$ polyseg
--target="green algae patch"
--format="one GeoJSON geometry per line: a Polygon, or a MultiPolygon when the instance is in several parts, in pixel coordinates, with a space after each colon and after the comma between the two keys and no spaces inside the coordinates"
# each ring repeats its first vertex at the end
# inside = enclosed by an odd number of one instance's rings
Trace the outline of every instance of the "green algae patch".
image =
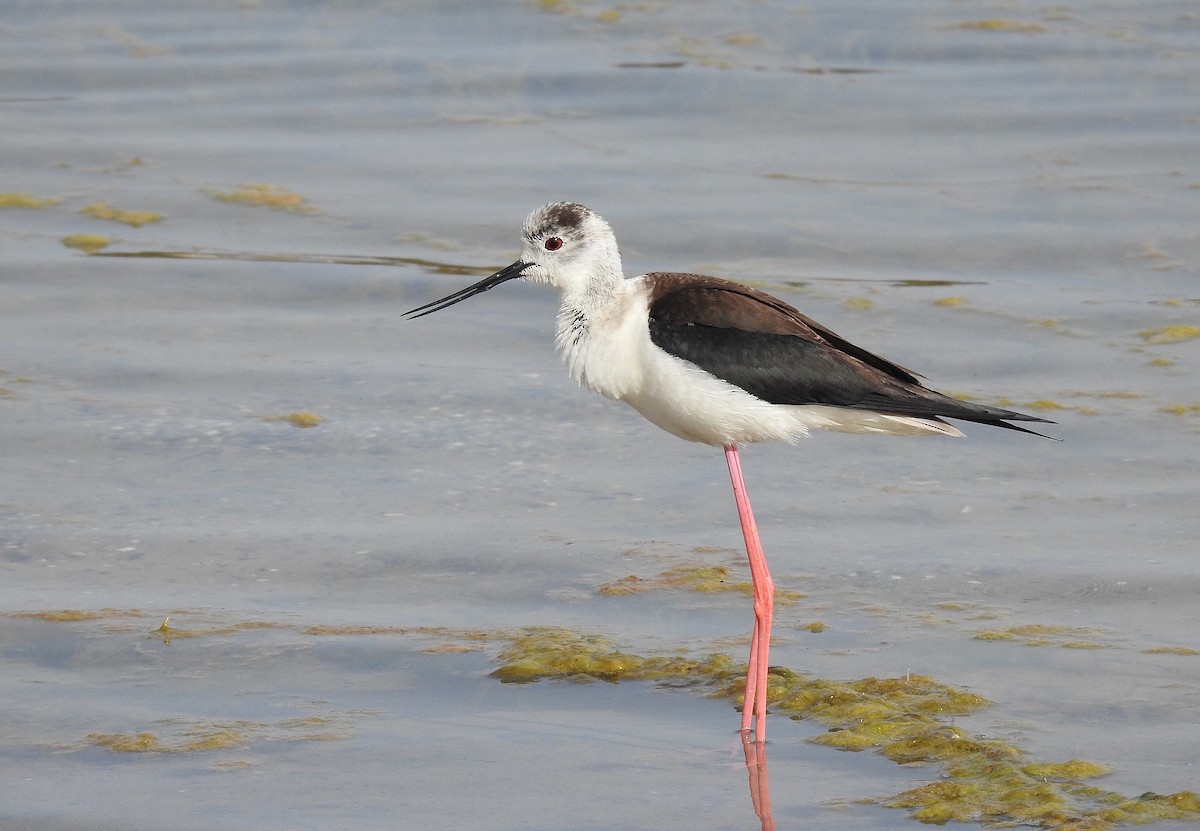
{"type": "Polygon", "coordinates": [[[154,733],[143,732],[135,734],[101,734],[95,733],[87,735],[87,741],[95,746],[107,748],[119,752],[163,752],[165,747],[154,733]]]}
{"type": "MultiPolygon", "coordinates": [[[[722,565],[703,565],[699,566],[682,566],[664,571],[651,578],[642,578],[635,575],[630,575],[597,587],[597,592],[603,595],[616,596],[640,593],[646,591],[679,588],[701,593],[736,592],[752,597],[754,590],[752,582],[732,580],[730,568],[722,565]]],[[[781,589],[775,589],[775,603],[786,605],[804,597],[802,593],[781,589]]]]}
{"type": "Polygon", "coordinates": [[[1084,786],[1074,781],[1059,783],[1043,780],[1021,784],[1020,772],[997,770],[992,775],[1013,784],[1013,788],[999,795],[985,784],[950,781],[940,781],[927,784],[882,801],[887,807],[908,808],[915,819],[928,824],[944,824],[950,821],[977,823],[992,827],[1010,827],[1017,824],[1074,831],[1103,831],[1119,824],[1144,824],[1157,820],[1181,820],[1194,821],[1200,818],[1200,797],[1186,790],[1172,795],[1144,794],[1134,799],[1126,799],[1112,792],[1084,786]]]}
{"type": "Polygon", "coordinates": [[[293,741],[334,741],[346,739],[353,733],[353,722],[360,718],[377,715],[377,711],[369,710],[353,710],[332,712],[309,716],[282,720],[273,725],[269,734],[269,738],[277,738],[293,741]]]}
{"type": "Polygon", "coordinates": [[[118,618],[136,618],[145,617],[145,614],[137,610],[121,610],[108,608],[89,611],[68,609],[32,612],[10,612],[9,617],[21,619],[35,619],[52,622],[68,622],[91,621],[118,618]]]}
{"type": "Polygon", "coordinates": [[[184,730],[175,739],[164,739],[152,732],[104,734],[93,733],[85,738],[89,744],[122,753],[180,753],[222,750],[248,744],[254,734],[266,728],[265,724],[254,722],[232,722],[223,724],[195,725],[184,730]]]}
{"type": "Polygon", "coordinates": [[[1081,831],[1101,831],[1123,822],[1143,823],[1158,819],[1197,819],[1200,815],[1194,793],[1182,792],[1165,797],[1147,793],[1131,801],[1116,793],[1082,783],[1077,780],[1106,775],[1107,766],[1076,760],[1055,764],[1020,765],[1019,752],[1016,757],[992,760],[963,769],[948,768],[948,778],[925,784],[879,801],[887,807],[908,809],[914,818],[924,823],[941,824],[950,821],[978,823],[993,827],[1009,827],[1017,824],[1081,831]]]}
{"type": "Polygon", "coordinates": [[[304,411],[299,412],[294,412],[286,415],[272,416],[265,417],[263,420],[267,422],[272,422],[285,421],[298,428],[305,429],[318,426],[326,422],[325,418],[310,412],[304,411]]]}
{"type": "MultiPolygon", "coordinates": [[[[775,665],[768,675],[768,707],[772,713],[823,725],[827,730],[810,741],[847,751],[874,751],[900,765],[932,765],[941,778],[895,795],[865,801],[907,810],[915,820],[932,824],[960,821],[999,827],[1027,825],[1084,831],[1100,831],[1122,822],[1147,822],[1157,819],[1200,819],[1200,798],[1188,791],[1166,796],[1149,793],[1133,799],[1081,782],[1110,772],[1104,764],[1074,759],[1059,763],[1033,763],[1016,744],[977,736],[952,721],[989,705],[988,701],[975,693],[945,685],[928,676],[832,681],[805,676],[775,665]]],[[[552,678],[580,681],[654,680],[663,685],[703,687],[712,695],[742,703],[745,667],[720,654],[697,660],[684,657],[646,658],[621,650],[607,638],[560,629],[531,629],[520,634],[500,656],[502,664],[492,675],[506,682],[529,682],[552,678]]],[[[1029,631],[1070,631],[1070,627],[1017,627],[1029,631]]]]}
{"type": "Polygon", "coordinates": [[[163,219],[163,214],[151,211],[118,210],[111,207],[104,201],[97,201],[81,209],[80,213],[95,218],[123,223],[136,228],[148,224],[157,223],[163,219]]]}
{"type": "Polygon", "coordinates": [[[334,635],[407,635],[413,633],[418,630],[414,627],[359,626],[328,626],[320,625],[307,627],[301,630],[302,634],[319,636],[334,635]]]}
{"type": "Polygon", "coordinates": [[[978,640],[1018,640],[1018,637],[1009,631],[1001,630],[987,630],[977,633],[974,637],[978,640]]]}
{"type": "Polygon", "coordinates": [[[300,629],[301,634],[313,636],[373,636],[388,635],[432,637],[442,639],[440,643],[425,647],[418,651],[428,654],[452,654],[477,651],[487,643],[501,641],[508,642],[512,640],[512,635],[508,633],[479,630],[465,630],[442,627],[419,626],[409,627],[358,625],[349,626],[314,625],[300,629]]]}
{"type": "Polygon", "coordinates": [[[51,198],[39,198],[26,193],[4,192],[0,194],[0,208],[9,208],[40,209],[58,204],[59,200],[51,198]]]}
{"type": "Polygon", "coordinates": [[[998,630],[987,630],[979,632],[973,637],[978,640],[993,641],[1018,641],[1027,646],[1039,646],[1056,645],[1067,648],[1084,648],[1088,649],[1107,648],[1104,644],[1086,638],[1103,634],[1103,630],[1059,625],[1029,624],[998,630]]]}
{"type": "Polygon", "coordinates": [[[967,303],[967,299],[962,296],[949,296],[933,300],[933,305],[950,308],[961,307],[967,303]]]}
{"type": "MultiPolygon", "coordinates": [[[[923,728],[933,723],[937,717],[964,715],[987,706],[991,703],[981,696],[941,684],[929,676],[913,675],[889,679],[869,678],[845,682],[811,678],[780,668],[772,668],[768,699],[771,710],[800,718],[813,719],[837,731],[865,726],[880,728],[883,722],[892,721],[907,729],[915,725],[923,728]]],[[[880,733],[895,740],[901,733],[890,728],[880,733]]],[[[731,695],[739,694],[735,688],[725,691],[731,695]]]]}
{"type": "Polygon", "coordinates": [[[1162,406],[1158,411],[1165,413],[1179,416],[1196,415],[1200,414],[1200,405],[1181,405],[1162,406]]]}
{"type": "Polygon", "coordinates": [[[1045,27],[1040,24],[1007,19],[984,19],[986,20],[971,21],[952,25],[948,28],[965,30],[996,31],[1018,33],[1042,33],[1046,31],[1045,27]]]}
{"type": "Polygon", "coordinates": [[[799,629],[807,631],[814,634],[818,634],[824,632],[828,629],[828,625],[820,621],[815,621],[798,627],[799,629]]]}
{"type": "MultiPolygon", "coordinates": [[[[774,716],[805,720],[825,729],[810,741],[840,750],[875,753],[903,766],[925,766],[928,781],[901,793],[870,798],[863,801],[903,810],[920,822],[936,824],[958,821],[991,827],[1022,825],[1086,831],[1100,831],[1125,823],[1147,823],[1157,820],[1200,821],[1200,797],[1189,791],[1164,795],[1148,791],[1132,799],[1088,782],[1110,772],[1104,764],[1076,759],[1060,762],[1033,761],[1015,744],[974,734],[954,721],[990,705],[984,697],[922,675],[840,681],[816,678],[774,665],[768,675],[768,707],[774,716]]],[[[201,635],[257,628],[284,628],[314,635],[401,635],[429,637],[439,642],[504,643],[493,677],[508,683],[525,683],[548,679],[570,682],[652,681],[662,687],[687,687],[741,705],[746,667],[720,653],[695,658],[685,654],[645,656],[632,653],[606,637],[560,628],[532,628],[519,631],[459,630],[444,627],[296,626],[265,621],[248,621],[196,632],[201,635]]],[[[90,733],[81,744],[123,754],[218,753],[268,741],[328,741],[346,738],[360,712],[332,713],[320,711],[270,723],[243,721],[185,722],[170,718],[131,732],[90,733]]],[[[1035,624],[1002,630],[1012,639],[1035,638],[1060,644],[1095,630],[1035,624]]],[[[89,613],[67,610],[59,619],[83,621],[133,613],[110,610],[89,613]]],[[[60,613],[17,613],[31,618],[60,613]]]]}
{"type": "Polygon", "coordinates": [[[212,751],[238,747],[249,743],[253,734],[266,727],[262,724],[250,722],[241,722],[229,725],[199,726],[183,731],[187,739],[179,747],[179,752],[212,751]]]}
{"type": "Polygon", "coordinates": [[[479,651],[483,648],[481,644],[464,644],[451,642],[433,645],[422,648],[419,651],[426,654],[459,654],[479,651]]]}
{"type": "Polygon", "coordinates": [[[328,626],[321,625],[307,627],[301,630],[302,634],[316,636],[377,636],[382,635],[423,636],[439,638],[439,642],[418,649],[424,654],[439,655],[457,654],[480,651],[487,644],[494,641],[511,641],[511,635],[478,630],[459,630],[443,627],[348,626],[328,626]]]}
{"type": "Polygon", "coordinates": [[[1116,806],[1113,810],[1114,819],[1139,823],[1143,823],[1158,819],[1185,819],[1194,821],[1200,818],[1200,795],[1190,791],[1185,791],[1163,796],[1150,791],[1132,800],[1127,800],[1116,806]]]}
{"type": "Polygon", "coordinates": [[[871,299],[864,297],[852,297],[845,299],[842,303],[843,307],[849,310],[856,311],[865,311],[875,308],[875,303],[871,299]]]}
{"type": "MultiPolygon", "coordinates": [[[[1110,828],[1105,814],[1125,797],[1097,788],[1087,788],[1077,780],[1106,774],[1106,766],[1078,760],[1046,765],[1030,763],[1020,748],[1008,742],[982,738],[953,723],[953,719],[987,706],[989,702],[977,694],[947,686],[926,675],[841,682],[806,677],[774,666],[769,679],[768,705],[771,712],[820,723],[828,729],[810,741],[844,751],[874,751],[900,765],[931,765],[940,770],[940,778],[899,794],[866,800],[889,807],[904,809],[920,822],[934,824],[958,821],[1004,827],[1019,824],[1078,829],[1110,828]]],[[[724,684],[723,692],[737,700],[741,680],[736,678],[724,684]]],[[[1176,795],[1168,805],[1187,806],[1187,797],[1176,795]]]]}
{"type": "Polygon", "coordinates": [[[615,596],[639,593],[653,588],[648,581],[634,575],[629,575],[614,581],[602,584],[597,589],[598,594],[615,596]]]}
{"type": "Polygon", "coordinates": [[[683,566],[660,573],[657,577],[663,587],[683,588],[702,593],[713,593],[727,591],[735,591],[747,594],[753,594],[753,584],[748,581],[734,581],[730,579],[730,568],[723,566],[683,566]]]}
{"type": "Polygon", "coordinates": [[[1102,764],[1073,759],[1063,763],[1051,764],[1031,764],[1023,767],[1022,771],[1032,777],[1050,779],[1081,779],[1098,778],[1109,774],[1113,771],[1109,766],[1102,764]]]}
{"type": "Polygon", "coordinates": [[[280,722],[279,726],[289,729],[309,729],[324,728],[334,724],[336,720],[328,716],[310,716],[300,718],[288,719],[280,722]]]}
{"type": "Polygon", "coordinates": [[[150,753],[173,754],[214,752],[243,747],[255,742],[272,741],[333,741],[347,738],[352,732],[352,725],[355,720],[375,713],[367,710],[343,711],[282,720],[274,723],[240,720],[189,723],[173,719],[162,720],[160,732],[145,731],[126,733],[90,733],[85,738],[85,744],[121,753],[150,753]]]}
{"type": "Polygon", "coordinates": [[[353,730],[353,724],[363,717],[376,715],[376,711],[366,710],[321,712],[317,714],[280,720],[272,723],[238,719],[206,722],[170,718],[158,720],[154,731],[147,730],[125,733],[92,733],[85,736],[84,744],[123,753],[183,753],[223,751],[265,741],[328,741],[346,738],[353,730]]]}
{"type": "Polygon", "coordinates": [[[1200,326],[1184,325],[1171,325],[1163,327],[1142,330],[1138,334],[1146,343],[1158,345],[1175,343],[1200,338],[1200,326]]]}
{"type": "Polygon", "coordinates": [[[876,750],[893,761],[902,764],[951,759],[979,751],[980,744],[964,731],[941,722],[942,718],[966,714],[987,706],[990,702],[978,695],[946,686],[927,676],[911,676],[889,679],[868,678],[857,681],[839,682],[778,673],[776,677],[787,681],[770,687],[768,697],[771,710],[789,714],[794,718],[812,720],[827,726],[827,732],[810,739],[815,743],[846,750],[876,750]]]}
{"type": "Polygon", "coordinates": [[[269,184],[246,184],[232,191],[225,192],[209,190],[204,192],[220,201],[301,213],[312,213],[318,209],[307,203],[303,197],[280,186],[269,184]]]}
{"type": "Polygon", "coordinates": [[[72,234],[62,238],[61,242],[63,246],[90,253],[102,250],[111,244],[111,239],[106,236],[94,234],[72,234]]]}
{"type": "Polygon", "coordinates": [[[1074,409],[1048,399],[1039,399],[1034,401],[1028,402],[1025,406],[1029,409],[1041,411],[1056,411],[1074,409]]]}
{"type": "Polygon", "coordinates": [[[514,638],[510,646],[499,654],[500,665],[491,676],[508,683],[529,683],[546,679],[596,679],[614,683],[624,680],[656,680],[677,683],[705,683],[716,677],[724,678],[731,673],[735,664],[727,656],[716,654],[699,659],[676,656],[658,657],[643,657],[620,651],[610,640],[601,636],[576,633],[570,630],[549,627],[524,630],[514,638]]]}
{"type": "Polygon", "coordinates": [[[1179,646],[1166,646],[1162,647],[1156,647],[1144,649],[1142,653],[1149,654],[1168,654],[1190,656],[1195,656],[1200,655],[1200,650],[1189,647],[1179,646]]]}
{"type": "Polygon", "coordinates": [[[244,632],[266,629],[294,629],[292,625],[268,621],[244,621],[217,627],[192,629],[183,629],[169,626],[170,617],[164,619],[163,624],[151,633],[161,637],[165,645],[170,646],[172,640],[236,634],[244,632]]]}

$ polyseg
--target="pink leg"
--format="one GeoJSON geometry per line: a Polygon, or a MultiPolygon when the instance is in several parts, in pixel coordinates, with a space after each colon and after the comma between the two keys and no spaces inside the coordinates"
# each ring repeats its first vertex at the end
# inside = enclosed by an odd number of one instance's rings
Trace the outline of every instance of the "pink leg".
{"type": "Polygon", "coordinates": [[[743,742],[746,764],[749,776],[749,786],[753,807],[760,820],[760,831],[774,831],[775,825],[771,810],[765,743],[755,741],[747,734],[743,734],[743,742]]]}
{"type": "Polygon", "coordinates": [[[753,731],[756,742],[765,742],[768,658],[773,610],[773,582],[766,563],[743,480],[737,446],[729,445],[724,448],[746,546],[754,591],[755,624],[752,636],[742,716],[741,731],[745,737],[753,731]]]}

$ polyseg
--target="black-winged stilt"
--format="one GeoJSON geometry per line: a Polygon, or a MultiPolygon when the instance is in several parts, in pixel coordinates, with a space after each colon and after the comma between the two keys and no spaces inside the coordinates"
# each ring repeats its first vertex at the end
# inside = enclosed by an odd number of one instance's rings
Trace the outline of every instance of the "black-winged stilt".
{"type": "Polygon", "coordinates": [[[755,614],[741,724],[742,736],[765,741],[768,654],[773,610],[773,584],[762,550],[740,468],[738,444],[770,439],[793,441],[817,429],[892,435],[964,435],[941,418],[945,417],[1032,433],[1010,421],[1048,422],[1043,418],[957,400],[924,387],[912,372],[852,344],[780,300],[740,284],[704,275],[654,272],[626,280],[613,230],[603,218],[581,205],[559,201],[533,211],[524,222],[521,259],[469,287],[405,313],[414,318],[433,313],[515,278],[552,285],[560,291],[556,344],[573,379],[608,398],[626,402],[654,424],[679,437],[724,448],[752,574],[755,614]]]}

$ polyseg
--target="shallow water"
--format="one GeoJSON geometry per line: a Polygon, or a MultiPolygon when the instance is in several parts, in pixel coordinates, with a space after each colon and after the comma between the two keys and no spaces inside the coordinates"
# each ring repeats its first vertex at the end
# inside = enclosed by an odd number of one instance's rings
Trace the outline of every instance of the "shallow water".
{"type": "MultiPolygon", "coordinates": [[[[666,590],[609,598],[597,586],[682,565],[727,564],[744,580],[738,528],[720,453],[658,433],[629,410],[574,388],[550,350],[555,297],[514,284],[416,323],[398,315],[512,260],[523,215],[552,198],[582,200],[614,223],[628,270],[698,270],[762,284],[859,344],[927,374],[933,387],[1046,414],[1060,443],[977,427],[964,442],[820,435],[798,447],[754,446],[743,452],[749,488],[777,584],[807,597],[779,610],[772,662],[829,679],[926,673],[996,702],[961,725],[1020,745],[1035,761],[1098,760],[1115,768],[1099,785],[1126,795],[1200,788],[1200,655],[1145,650],[1200,647],[1198,473],[1198,327],[1200,20],[1189,3],[1086,5],[894,3],[145,3],[140,1],[10,4],[0,28],[0,191],[58,201],[43,207],[0,206],[0,711],[3,727],[0,819],[13,828],[662,828],[757,828],[730,702],[648,683],[503,685],[489,677],[499,649],[410,634],[313,637],[307,627],[446,627],[498,633],[535,625],[604,633],[630,652],[744,650],[751,610],[742,594],[666,590]],[[116,753],[86,737],[149,732],[177,748],[217,724],[245,739],[228,747],[164,753],[116,753]],[[139,227],[80,213],[95,202],[164,216],[139,227]],[[275,184],[282,209],[220,200],[251,184],[275,184]],[[1031,625],[1066,627],[1050,637],[980,641],[978,633],[1031,625]],[[118,611],[80,622],[10,616],[63,609],[118,611]],[[104,235],[108,245],[90,255],[62,243],[69,234],[104,235]],[[162,639],[163,617],[207,637],[162,639]],[[326,419],[309,430],[281,418],[301,411],[326,419]]],[[[768,747],[773,811],[780,828],[914,827],[906,812],[857,803],[937,778],[938,771],[808,744],[818,725],[774,718],[768,747]]]]}

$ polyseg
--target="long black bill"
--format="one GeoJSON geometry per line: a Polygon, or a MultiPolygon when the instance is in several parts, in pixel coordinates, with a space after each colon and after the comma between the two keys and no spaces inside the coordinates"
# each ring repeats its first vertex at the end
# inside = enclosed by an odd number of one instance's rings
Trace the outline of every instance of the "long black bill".
{"type": "Polygon", "coordinates": [[[447,296],[403,313],[403,316],[412,319],[418,318],[446,308],[481,293],[489,290],[507,281],[521,277],[525,269],[529,268],[530,264],[521,261],[517,261],[492,275],[474,284],[447,296]]]}

